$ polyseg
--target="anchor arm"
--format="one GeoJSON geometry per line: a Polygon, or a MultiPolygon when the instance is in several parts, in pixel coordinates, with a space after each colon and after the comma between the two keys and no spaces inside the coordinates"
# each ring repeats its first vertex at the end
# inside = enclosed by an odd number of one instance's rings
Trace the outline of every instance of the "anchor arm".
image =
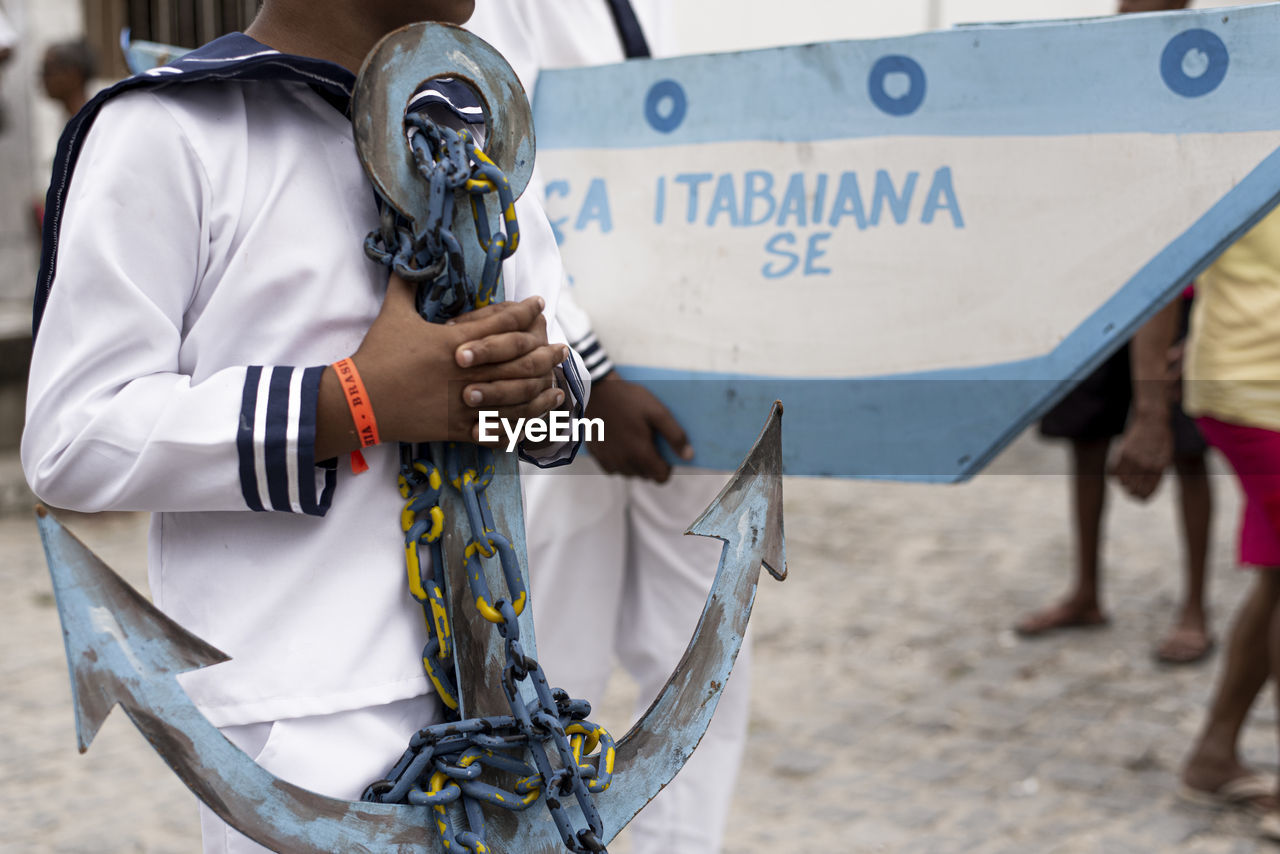
{"type": "Polygon", "coordinates": [[[686,533],[719,538],[725,542],[715,580],[696,629],[682,660],[646,713],[618,743],[614,784],[596,800],[610,840],[672,779],[693,752],[707,728],[740,649],[753,604],[762,565],[780,581],[786,576],[782,494],[781,403],[775,403],[767,423],[745,461],[722,491],[686,533]]]}
{"type": "Polygon", "coordinates": [[[293,854],[328,854],[339,851],[355,854],[418,854],[439,851],[430,808],[349,802],[322,796],[280,780],[253,762],[203,717],[174,678],[178,673],[227,660],[227,656],[183,629],[153,606],[67,530],[43,507],[37,508],[38,522],[54,585],[72,682],[80,751],[85,752],[109,712],[118,702],[149,742],[197,797],[238,830],[268,848],[293,854]]]}

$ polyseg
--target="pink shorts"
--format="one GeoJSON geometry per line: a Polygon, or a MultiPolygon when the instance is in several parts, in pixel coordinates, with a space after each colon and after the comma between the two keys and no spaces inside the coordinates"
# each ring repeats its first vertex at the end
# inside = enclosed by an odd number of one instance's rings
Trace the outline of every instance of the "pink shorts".
{"type": "Polygon", "coordinates": [[[1239,558],[1241,563],[1254,566],[1280,568],[1280,432],[1225,422],[1209,417],[1200,417],[1195,420],[1206,441],[1221,451],[1235,471],[1245,497],[1239,542],[1239,558]]]}

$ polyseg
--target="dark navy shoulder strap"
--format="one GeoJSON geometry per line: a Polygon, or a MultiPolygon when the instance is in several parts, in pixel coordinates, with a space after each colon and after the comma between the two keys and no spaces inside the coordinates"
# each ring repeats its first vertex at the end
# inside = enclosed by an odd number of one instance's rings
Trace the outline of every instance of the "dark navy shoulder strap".
{"type": "Polygon", "coordinates": [[[355,81],[354,75],[340,66],[326,61],[280,53],[241,33],[234,33],[215,40],[165,65],[126,79],[99,93],[68,123],[58,144],[43,222],[41,260],[33,307],[33,336],[37,333],[56,272],[58,242],[64,204],[83,142],[102,107],[114,97],[134,89],[169,87],[185,84],[213,81],[280,81],[306,83],[345,115],[349,115],[351,97],[355,81]]]}
{"type": "Polygon", "coordinates": [[[642,28],[634,10],[628,0],[607,0],[623,45],[626,58],[630,59],[639,58],[648,58],[652,55],[642,28]]]}

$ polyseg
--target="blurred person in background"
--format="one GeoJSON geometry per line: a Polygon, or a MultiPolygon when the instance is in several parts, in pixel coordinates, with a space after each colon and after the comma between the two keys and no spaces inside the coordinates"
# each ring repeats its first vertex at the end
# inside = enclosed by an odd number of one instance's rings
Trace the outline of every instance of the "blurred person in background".
{"type": "Polygon", "coordinates": [[[18,41],[18,35],[7,14],[0,6],[0,67],[8,63],[12,56],[18,41]]]}
{"type": "Polygon", "coordinates": [[[89,98],[89,83],[96,76],[97,70],[96,56],[87,41],[81,39],[55,43],[48,47],[43,56],[40,73],[42,86],[46,96],[62,105],[67,119],[79,112],[89,98]]]}
{"type": "MultiPolygon", "coordinates": [[[[1134,339],[1135,349],[1148,354],[1147,372],[1158,371],[1158,353],[1169,351],[1176,361],[1180,348],[1186,353],[1180,388],[1183,409],[1194,418],[1207,442],[1221,451],[1233,469],[1244,499],[1239,527],[1238,554],[1240,565],[1257,570],[1253,587],[1236,612],[1217,682],[1202,727],[1182,768],[1180,793],[1184,799],[1209,806],[1239,808],[1260,815],[1259,833],[1273,840],[1280,840],[1280,797],[1276,781],[1243,763],[1238,743],[1250,710],[1268,681],[1280,682],[1280,212],[1272,212],[1228,249],[1199,278],[1186,347],[1169,349],[1176,336],[1178,305],[1167,306],[1142,328],[1134,339]]],[[[1129,432],[1116,470],[1123,487],[1140,497],[1151,492],[1168,462],[1172,440],[1163,420],[1152,416],[1129,432]]],[[[1182,8],[1184,4],[1164,4],[1158,8],[1182,8]]]]}
{"type": "MultiPolygon", "coordinates": [[[[59,103],[64,111],[63,118],[68,120],[79,112],[89,99],[90,81],[97,75],[97,63],[95,53],[87,41],[80,39],[54,43],[47,47],[43,56],[40,71],[41,85],[47,97],[59,103]]],[[[45,202],[44,197],[35,197],[31,203],[31,212],[36,234],[41,234],[44,220],[45,202]]]]}
{"type": "MultiPolygon", "coordinates": [[[[1196,420],[1207,441],[1222,452],[1233,469],[1244,497],[1238,544],[1239,563],[1258,570],[1252,590],[1236,612],[1217,685],[1205,721],[1182,771],[1182,796],[1207,805],[1240,807],[1264,813],[1261,828],[1264,835],[1280,840],[1280,816],[1275,781],[1246,766],[1239,756],[1239,737],[1250,710],[1266,682],[1280,677],[1280,213],[1272,213],[1223,253],[1200,278],[1187,344],[1182,389],[1183,406],[1196,420]]],[[[1149,436],[1134,440],[1134,451],[1124,462],[1120,479],[1127,489],[1139,495],[1163,471],[1170,439],[1152,419],[1149,436]]],[[[1168,346],[1174,336],[1176,306],[1170,306],[1143,327],[1135,341],[1151,352],[1168,346]]]]}
{"type": "MultiPolygon", "coordinates": [[[[1071,442],[1073,509],[1076,561],[1073,589],[1057,604],[1027,615],[1015,627],[1023,637],[1037,637],[1056,630],[1107,626],[1109,619],[1101,603],[1101,556],[1107,465],[1114,438],[1121,437],[1115,466],[1123,466],[1131,454],[1146,446],[1153,431],[1170,438],[1164,465],[1173,464],[1179,486],[1179,518],[1184,546],[1185,592],[1172,628],[1155,648],[1155,658],[1165,664],[1187,664],[1203,660],[1213,649],[1205,600],[1212,503],[1205,458],[1207,447],[1191,418],[1165,398],[1166,345],[1144,352],[1136,343],[1124,347],[1070,392],[1041,422],[1041,434],[1071,442]],[[1169,422],[1152,427],[1152,418],[1169,422]]],[[[1118,10],[1121,14],[1185,9],[1187,0],[1121,0],[1118,10]]],[[[1184,336],[1191,309],[1190,292],[1176,303],[1184,336]]],[[[1144,500],[1152,495],[1160,480],[1148,478],[1132,494],[1144,500]]]]}
{"type": "MultiPolygon", "coordinates": [[[[7,67],[18,45],[19,37],[6,12],[0,6],[0,74],[7,67]]],[[[0,101],[0,133],[8,127],[8,116],[7,105],[4,101],[0,101]]]]}

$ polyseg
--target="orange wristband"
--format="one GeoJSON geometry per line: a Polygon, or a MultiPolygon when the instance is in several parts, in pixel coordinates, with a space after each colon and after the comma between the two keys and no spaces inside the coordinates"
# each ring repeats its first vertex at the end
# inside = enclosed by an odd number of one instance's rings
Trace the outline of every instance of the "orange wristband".
{"type": "MultiPolygon", "coordinates": [[[[351,413],[362,447],[369,447],[380,443],[376,420],[366,391],[357,369],[351,359],[347,358],[334,363],[333,367],[337,375],[351,413]]],[[[359,474],[367,471],[369,467],[361,452],[357,450],[351,453],[352,473],[359,474]]]]}

